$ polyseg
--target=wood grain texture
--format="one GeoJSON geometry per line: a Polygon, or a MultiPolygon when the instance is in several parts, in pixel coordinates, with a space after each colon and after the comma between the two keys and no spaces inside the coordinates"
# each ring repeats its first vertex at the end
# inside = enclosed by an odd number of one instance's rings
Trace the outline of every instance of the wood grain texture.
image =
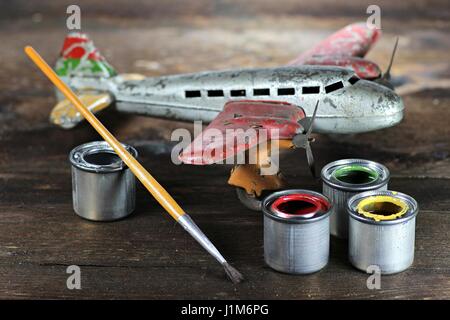
{"type": "MultiPolygon", "coordinates": [[[[62,8],[52,6],[39,24],[26,15],[34,11],[23,2],[18,19],[0,21],[0,30],[2,71],[0,75],[0,298],[64,298],[241,299],[395,299],[450,299],[450,126],[450,94],[447,88],[424,89],[405,95],[406,119],[397,127],[363,135],[340,137],[319,136],[313,147],[318,167],[344,157],[367,158],[387,164],[392,174],[390,188],[404,192],[416,198],[421,206],[417,221],[415,263],[404,273],[382,277],[382,290],[367,290],[367,276],[348,264],[346,242],[332,238],[330,264],[323,270],[310,276],[293,276],[275,272],[263,263],[262,214],[246,210],[237,200],[233,189],[226,185],[230,166],[174,166],[170,160],[172,130],[181,127],[192,129],[192,124],[119,114],[113,110],[102,112],[101,119],[118,138],[137,147],[142,162],[183,207],[222,252],[248,278],[244,284],[234,286],[226,278],[221,267],[210,257],[177,225],[170,219],[142,187],[138,188],[136,211],[127,219],[110,223],[94,223],[77,218],[72,209],[69,151],[80,143],[100,139],[86,123],[68,132],[48,124],[48,115],[55,102],[51,85],[31,64],[22,53],[24,44],[33,44],[47,60],[55,59],[65,34],[61,18],[53,14],[62,8]],[[68,290],[66,268],[73,264],[81,266],[82,290],[68,290]]],[[[152,75],[247,66],[270,66],[281,65],[322,37],[354,19],[359,6],[338,6],[342,17],[329,16],[311,17],[296,15],[280,18],[269,15],[252,14],[243,19],[234,17],[230,5],[215,5],[214,9],[202,8],[208,13],[195,17],[196,6],[192,5],[181,17],[163,7],[158,18],[142,19],[147,9],[134,16],[101,15],[101,6],[90,7],[84,26],[109,61],[120,70],[152,75]]],[[[370,54],[371,59],[386,65],[394,37],[400,33],[399,53],[392,71],[399,81],[408,76],[409,81],[444,81],[449,77],[447,57],[450,46],[448,21],[427,19],[431,8],[421,21],[406,20],[400,25],[393,19],[384,20],[384,38],[370,54]]],[[[300,150],[283,156],[281,166],[291,186],[320,191],[321,187],[308,173],[304,152],[300,150]]],[[[293,6],[291,1],[285,0],[286,6],[293,6]]]]}

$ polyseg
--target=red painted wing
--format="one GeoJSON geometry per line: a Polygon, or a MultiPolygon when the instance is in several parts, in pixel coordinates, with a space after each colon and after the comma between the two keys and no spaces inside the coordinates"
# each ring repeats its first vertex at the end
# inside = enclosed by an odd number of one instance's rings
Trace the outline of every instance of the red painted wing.
{"type": "Polygon", "coordinates": [[[300,55],[295,59],[291,61],[288,65],[331,65],[344,67],[353,69],[358,76],[364,79],[371,79],[379,77],[381,74],[379,67],[374,63],[368,60],[362,59],[381,35],[381,31],[377,29],[369,29],[365,23],[356,23],[347,26],[333,34],[311,49],[300,55]]]}
{"type": "Polygon", "coordinates": [[[306,116],[304,112],[300,107],[288,103],[272,101],[231,101],[226,104],[223,110],[193,142],[178,156],[183,163],[201,165],[211,164],[221,162],[227,159],[235,156],[259,144],[272,139],[291,139],[294,135],[302,130],[302,126],[297,122],[306,116]]]}
{"type": "Polygon", "coordinates": [[[382,74],[381,70],[377,64],[369,60],[357,57],[353,57],[329,56],[318,56],[305,59],[304,64],[307,65],[319,65],[338,66],[353,69],[357,76],[363,79],[367,79],[369,80],[379,78],[382,74]]]}

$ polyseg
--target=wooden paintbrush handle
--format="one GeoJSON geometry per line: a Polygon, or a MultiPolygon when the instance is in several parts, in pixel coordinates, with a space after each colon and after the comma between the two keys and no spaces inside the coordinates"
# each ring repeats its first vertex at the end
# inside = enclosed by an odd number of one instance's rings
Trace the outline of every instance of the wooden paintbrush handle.
{"type": "Polygon", "coordinates": [[[107,129],[83,104],[72,90],[59,77],[45,61],[31,46],[27,46],[24,51],[31,59],[50,80],[78,110],[83,116],[111,147],[130,169],[146,188],[160,204],[175,220],[178,220],[185,212],[162,186],[156,180],[120,143],[107,129]]]}

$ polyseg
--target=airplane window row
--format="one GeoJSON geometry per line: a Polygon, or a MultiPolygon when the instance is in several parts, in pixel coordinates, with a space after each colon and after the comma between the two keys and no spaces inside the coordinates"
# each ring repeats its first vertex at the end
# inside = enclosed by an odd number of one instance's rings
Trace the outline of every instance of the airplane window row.
{"type": "MultiPolygon", "coordinates": [[[[277,88],[277,96],[284,96],[295,95],[295,88],[277,88]]],[[[316,94],[320,93],[320,86],[310,86],[308,87],[302,87],[302,94],[316,94]]],[[[270,96],[270,88],[254,88],[253,91],[253,96],[270,96]]],[[[185,98],[197,98],[201,97],[201,90],[185,90],[185,98]]],[[[230,97],[243,97],[247,96],[247,91],[244,89],[240,89],[236,90],[230,90],[230,97]]],[[[207,90],[207,97],[224,97],[224,90],[207,90]]]]}
{"type": "MultiPolygon", "coordinates": [[[[338,90],[344,87],[342,80],[329,85],[325,86],[325,92],[328,93],[338,90]]],[[[320,94],[320,86],[306,86],[302,88],[302,94],[320,94]]],[[[295,95],[295,88],[277,88],[277,96],[282,96],[295,95]]],[[[253,96],[270,96],[270,88],[254,88],[253,91],[253,96]]],[[[185,98],[197,98],[201,97],[201,90],[185,90],[185,98]]],[[[230,90],[230,97],[244,97],[247,95],[245,89],[239,89],[237,90],[230,90]]],[[[207,97],[224,97],[224,90],[207,90],[207,97]]],[[[357,76],[353,76],[347,81],[352,85],[360,80],[357,76]]]]}

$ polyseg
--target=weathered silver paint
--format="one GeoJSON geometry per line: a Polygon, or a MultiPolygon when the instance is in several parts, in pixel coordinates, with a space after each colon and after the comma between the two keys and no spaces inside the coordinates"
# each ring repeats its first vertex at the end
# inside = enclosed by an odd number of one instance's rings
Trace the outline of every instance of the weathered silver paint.
{"type": "Polygon", "coordinates": [[[354,133],[371,131],[392,126],[400,122],[403,117],[403,101],[394,91],[371,81],[361,80],[352,85],[347,81],[355,74],[351,70],[339,67],[321,66],[290,66],[286,67],[255,69],[243,69],[223,71],[214,71],[147,78],[143,80],[122,81],[116,77],[109,80],[105,79],[97,83],[91,79],[83,78],[64,79],[73,87],[80,89],[87,87],[111,92],[115,96],[117,110],[121,111],[187,121],[199,120],[211,122],[223,108],[226,102],[233,100],[269,100],[289,102],[303,108],[307,116],[311,116],[318,98],[321,102],[314,128],[314,132],[327,133],[354,133]],[[302,94],[303,86],[320,86],[320,94],[302,94]],[[341,81],[344,87],[329,93],[325,93],[325,86],[341,81]],[[270,96],[253,96],[253,89],[263,89],[270,88],[270,96]],[[186,98],[185,90],[200,90],[201,98],[186,98]],[[278,96],[278,88],[295,88],[295,94],[278,96]],[[224,97],[207,97],[207,90],[224,90],[224,97]],[[230,90],[246,90],[246,97],[231,97],[230,90]]]}

